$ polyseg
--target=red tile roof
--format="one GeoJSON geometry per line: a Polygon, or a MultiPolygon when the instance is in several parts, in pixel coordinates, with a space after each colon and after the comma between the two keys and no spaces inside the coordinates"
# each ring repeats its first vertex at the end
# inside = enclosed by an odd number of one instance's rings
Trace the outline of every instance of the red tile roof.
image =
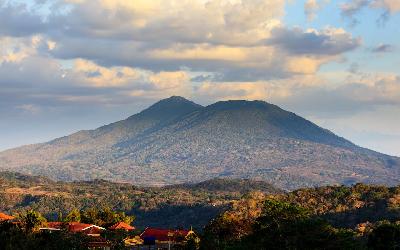
{"type": "Polygon", "coordinates": [[[8,215],[0,212],[0,221],[2,221],[11,220],[15,218],[16,217],[10,216],[8,215]]]}
{"type": "Polygon", "coordinates": [[[43,230],[60,230],[64,228],[73,233],[82,232],[88,234],[96,234],[100,231],[105,229],[103,228],[92,224],[88,224],[77,222],[70,222],[66,223],[62,222],[48,222],[46,227],[40,228],[43,230]]]}
{"type": "Polygon", "coordinates": [[[111,230],[123,230],[130,231],[135,229],[136,228],[124,222],[119,222],[115,224],[112,226],[108,228],[111,230]]]}
{"type": "Polygon", "coordinates": [[[175,241],[180,241],[180,240],[185,238],[190,232],[189,230],[176,230],[164,229],[150,228],[146,228],[145,231],[139,236],[143,239],[149,237],[153,237],[158,241],[166,241],[170,240],[175,241]]]}
{"type": "Polygon", "coordinates": [[[71,222],[69,223],[68,224],[68,231],[71,232],[79,232],[92,226],[95,226],[91,224],[86,224],[78,222],[71,222]]]}
{"type": "Polygon", "coordinates": [[[93,225],[90,226],[78,232],[81,232],[87,235],[92,236],[100,236],[100,234],[101,234],[103,230],[104,230],[106,229],[93,225]]]}
{"type": "Polygon", "coordinates": [[[62,229],[65,224],[62,222],[47,222],[47,224],[46,222],[47,226],[43,228],[49,229],[58,230],[62,229]]]}

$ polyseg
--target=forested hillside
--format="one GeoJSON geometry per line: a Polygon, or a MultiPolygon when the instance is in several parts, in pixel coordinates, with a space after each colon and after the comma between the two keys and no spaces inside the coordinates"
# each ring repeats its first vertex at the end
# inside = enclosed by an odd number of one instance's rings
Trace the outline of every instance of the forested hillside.
{"type": "Polygon", "coordinates": [[[83,182],[56,182],[43,177],[28,176],[4,171],[0,176],[0,211],[12,214],[22,214],[31,209],[41,213],[50,221],[58,220],[79,213],[84,217],[94,211],[113,211],[129,220],[133,219],[133,223],[139,230],[149,226],[167,228],[188,228],[192,226],[202,235],[201,244],[202,249],[267,249],[262,246],[271,246],[275,249],[387,249],[387,245],[400,243],[400,186],[391,187],[361,184],[350,186],[330,186],[300,189],[290,192],[284,192],[263,181],[224,179],[215,179],[199,183],[176,185],[160,188],[154,187],[144,188],[125,183],[114,183],[102,180],[83,182]]]}
{"type": "Polygon", "coordinates": [[[138,187],[128,183],[117,183],[101,180],[82,182],[56,182],[44,177],[28,176],[16,173],[2,172],[0,176],[0,211],[11,213],[32,208],[49,217],[56,216],[59,212],[66,213],[75,208],[82,210],[92,207],[108,207],[116,211],[122,211],[137,217],[135,222],[139,225],[155,225],[178,226],[181,221],[183,226],[189,226],[196,222],[199,227],[205,225],[207,221],[225,209],[233,207],[258,207],[265,198],[272,197],[276,200],[300,206],[308,210],[313,214],[325,219],[336,226],[351,228],[362,222],[374,222],[385,219],[396,220],[400,218],[400,187],[390,187],[359,184],[350,187],[340,186],[331,186],[301,189],[286,193],[265,182],[249,180],[221,179],[215,179],[199,183],[168,186],[163,188],[153,187],[138,187]],[[240,205],[242,201],[246,202],[249,200],[253,202],[249,205],[240,205]]]}
{"type": "Polygon", "coordinates": [[[358,184],[351,187],[337,186],[332,186],[309,189],[303,189],[284,194],[268,196],[256,193],[234,202],[230,209],[223,212],[209,223],[205,228],[202,244],[202,249],[252,249],[256,250],[269,249],[397,249],[400,243],[400,186],[390,188],[382,186],[375,186],[358,184]]]}
{"type": "Polygon", "coordinates": [[[333,184],[352,184],[358,182],[397,185],[400,178],[400,159],[362,148],[295,114],[263,101],[224,101],[203,107],[181,97],[172,97],[161,101],[139,113],[121,121],[104,126],[94,130],[83,131],[45,143],[25,146],[0,153],[0,169],[50,177],[55,180],[69,181],[103,179],[145,186],[156,186],[203,181],[218,177],[245,178],[258,178],[285,190],[333,184]]]}
{"type": "Polygon", "coordinates": [[[17,173],[3,172],[0,176],[0,211],[11,213],[32,209],[39,212],[50,219],[56,219],[60,213],[65,215],[73,209],[84,210],[92,208],[109,208],[116,211],[122,211],[136,217],[134,224],[139,228],[143,228],[147,226],[170,227],[177,227],[181,226],[187,228],[191,226],[200,229],[212,218],[222,211],[228,208],[233,201],[241,198],[246,192],[258,191],[268,194],[283,192],[267,183],[248,180],[234,180],[216,179],[197,184],[189,184],[181,186],[172,186],[161,188],[154,187],[148,188],[139,187],[126,183],[116,183],[100,180],[81,182],[56,182],[46,178],[22,175],[17,173]]]}

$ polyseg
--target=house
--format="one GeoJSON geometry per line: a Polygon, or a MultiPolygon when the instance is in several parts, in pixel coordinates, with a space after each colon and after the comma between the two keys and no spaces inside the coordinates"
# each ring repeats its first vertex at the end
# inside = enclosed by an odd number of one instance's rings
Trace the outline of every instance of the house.
{"type": "Polygon", "coordinates": [[[111,243],[107,240],[100,236],[101,232],[106,229],[96,225],[77,222],[48,222],[45,227],[40,228],[41,231],[50,231],[48,232],[56,231],[65,230],[71,233],[81,233],[91,237],[89,242],[87,244],[88,249],[96,249],[109,250],[111,247],[111,243]]]}
{"type": "Polygon", "coordinates": [[[147,228],[146,228],[140,237],[144,242],[145,245],[156,245],[162,248],[167,246],[174,245],[181,245],[187,242],[190,237],[197,237],[193,230],[170,229],[147,228]]]}
{"type": "Polygon", "coordinates": [[[130,236],[132,237],[128,237],[124,239],[124,243],[126,247],[139,246],[143,245],[144,241],[139,237],[141,236],[130,236]]]}
{"type": "Polygon", "coordinates": [[[100,236],[100,234],[105,228],[91,224],[87,224],[75,222],[71,222],[68,226],[68,231],[74,233],[83,233],[89,236],[100,236]]]}
{"type": "Polygon", "coordinates": [[[65,223],[61,222],[48,222],[47,221],[46,226],[38,228],[40,229],[38,230],[45,231],[59,231],[64,228],[65,223]]]}
{"type": "Polygon", "coordinates": [[[108,228],[110,230],[118,230],[131,231],[135,230],[135,227],[132,226],[124,222],[119,222],[115,224],[108,228]]]}
{"type": "Polygon", "coordinates": [[[97,226],[92,224],[88,224],[77,222],[69,222],[65,223],[61,222],[48,222],[46,227],[41,227],[40,230],[45,231],[43,230],[54,231],[58,231],[64,229],[71,233],[82,233],[89,236],[93,236],[95,237],[100,236],[100,234],[105,228],[97,226]]]}
{"type": "Polygon", "coordinates": [[[9,221],[15,219],[15,217],[5,214],[0,212],[0,222],[9,221]]]}

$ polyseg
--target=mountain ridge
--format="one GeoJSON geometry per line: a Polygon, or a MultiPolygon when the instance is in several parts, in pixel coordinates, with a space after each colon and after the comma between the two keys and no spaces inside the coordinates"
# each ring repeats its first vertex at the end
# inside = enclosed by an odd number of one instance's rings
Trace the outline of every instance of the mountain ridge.
{"type": "Polygon", "coordinates": [[[397,184],[400,176],[400,159],[362,148],[343,138],[291,112],[284,110],[277,106],[263,101],[249,101],[241,100],[221,101],[204,107],[182,97],[173,96],[156,103],[144,110],[123,120],[91,130],[82,131],[44,143],[25,146],[0,153],[0,170],[18,171],[23,173],[48,176],[57,180],[79,180],[106,179],[114,181],[125,181],[143,185],[163,185],[202,181],[218,177],[247,178],[258,178],[274,184],[283,189],[292,189],[300,187],[330,184],[349,184],[360,181],[378,183],[397,184]]]}

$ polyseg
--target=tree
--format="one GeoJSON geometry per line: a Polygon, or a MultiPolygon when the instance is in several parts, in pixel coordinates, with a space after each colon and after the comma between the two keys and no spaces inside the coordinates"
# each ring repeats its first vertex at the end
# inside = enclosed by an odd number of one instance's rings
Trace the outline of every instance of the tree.
{"type": "Polygon", "coordinates": [[[253,245],[253,249],[259,248],[262,249],[269,245],[271,249],[290,249],[292,245],[296,242],[296,238],[298,237],[299,227],[305,227],[301,223],[309,218],[309,212],[305,209],[301,207],[293,205],[289,203],[278,201],[271,199],[267,199],[264,203],[262,214],[257,220],[254,226],[254,233],[244,240],[245,244],[253,245]]]}
{"type": "Polygon", "coordinates": [[[81,220],[81,214],[79,210],[78,209],[74,209],[72,210],[71,210],[69,214],[68,214],[64,220],[64,222],[80,222],[81,220]]]}
{"type": "Polygon", "coordinates": [[[305,209],[301,207],[284,202],[267,199],[264,204],[264,209],[261,217],[257,219],[253,234],[243,240],[242,245],[247,245],[247,249],[255,249],[259,250],[264,249],[357,249],[361,248],[359,242],[355,240],[355,234],[352,230],[337,229],[322,219],[311,217],[309,212],[305,209]]]}
{"type": "Polygon", "coordinates": [[[26,232],[34,232],[38,231],[39,227],[45,224],[46,220],[40,213],[33,210],[29,210],[24,213],[18,215],[19,218],[22,225],[26,232]]]}
{"type": "Polygon", "coordinates": [[[399,224],[387,223],[383,223],[383,224],[378,226],[373,230],[368,239],[368,246],[373,249],[391,249],[396,250],[400,249],[400,226],[399,224]]]}
{"type": "Polygon", "coordinates": [[[21,228],[10,222],[6,221],[2,222],[0,222],[0,249],[8,250],[19,249],[26,249],[27,238],[28,238],[25,233],[21,228]]]}
{"type": "Polygon", "coordinates": [[[198,238],[195,234],[191,234],[189,235],[188,236],[186,240],[185,249],[186,250],[198,250],[200,246],[200,241],[199,236],[198,238]]]}
{"type": "Polygon", "coordinates": [[[89,223],[107,227],[112,225],[118,222],[124,222],[128,224],[132,223],[134,219],[134,216],[128,216],[123,212],[116,212],[107,207],[104,208],[100,210],[93,208],[92,208],[85,210],[82,214],[82,222],[87,223],[89,223]]]}
{"type": "Polygon", "coordinates": [[[248,194],[240,200],[233,203],[232,209],[222,213],[216,218],[212,220],[206,225],[201,246],[202,249],[222,249],[234,244],[242,238],[252,233],[254,224],[256,220],[261,214],[265,197],[262,193],[257,192],[253,192],[248,194]]]}
{"type": "Polygon", "coordinates": [[[98,216],[99,212],[97,209],[93,208],[88,208],[90,209],[87,209],[82,213],[81,218],[82,222],[87,223],[93,224],[100,225],[98,220],[98,216]]]}

